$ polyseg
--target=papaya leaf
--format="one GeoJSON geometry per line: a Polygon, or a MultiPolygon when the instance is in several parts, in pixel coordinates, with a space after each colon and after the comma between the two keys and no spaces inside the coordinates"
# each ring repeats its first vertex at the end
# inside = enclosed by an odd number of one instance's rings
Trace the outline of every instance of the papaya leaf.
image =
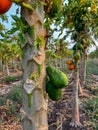
{"type": "Polygon", "coordinates": [[[34,38],[34,27],[33,26],[29,26],[27,29],[27,31],[29,35],[33,40],[34,38]]]}
{"type": "Polygon", "coordinates": [[[5,15],[0,15],[1,20],[2,18],[2,23],[4,21],[8,22],[8,17],[5,15]]]}
{"type": "Polygon", "coordinates": [[[19,17],[15,15],[11,15],[12,19],[15,21],[19,21],[21,19],[19,17]]]}
{"type": "Polygon", "coordinates": [[[5,29],[4,25],[0,23],[0,31],[5,30],[5,29]]]}
{"type": "Polygon", "coordinates": [[[26,40],[24,35],[21,33],[18,34],[20,41],[21,44],[25,44],[26,40]]]}
{"type": "Polygon", "coordinates": [[[19,31],[19,27],[17,26],[18,27],[13,27],[12,29],[8,31],[8,34],[13,34],[18,31],[19,31]]]}
{"type": "Polygon", "coordinates": [[[1,37],[5,37],[4,33],[2,32],[0,32],[1,37]]]}

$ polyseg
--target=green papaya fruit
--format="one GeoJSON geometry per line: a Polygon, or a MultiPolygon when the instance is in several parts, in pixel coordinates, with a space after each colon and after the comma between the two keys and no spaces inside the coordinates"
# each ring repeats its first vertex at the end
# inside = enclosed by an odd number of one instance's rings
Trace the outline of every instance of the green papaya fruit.
{"type": "Polygon", "coordinates": [[[80,52],[76,52],[73,57],[75,61],[77,61],[81,59],[81,55],[80,52]]]}
{"type": "Polygon", "coordinates": [[[55,88],[63,88],[67,86],[68,84],[68,77],[65,75],[67,74],[65,74],[61,71],[52,66],[48,66],[46,69],[47,74],[49,77],[51,81],[51,82],[55,88]]]}
{"type": "Polygon", "coordinates": [[[46,82],[46,91],[48,94],[48,95],[50,98],[51,99],[55,101],[57,101],[61,99],[62,95],[62,90],[60,89],[56,89],[51,83],[51,81],[47,81],[49,82],[46,82]]]}

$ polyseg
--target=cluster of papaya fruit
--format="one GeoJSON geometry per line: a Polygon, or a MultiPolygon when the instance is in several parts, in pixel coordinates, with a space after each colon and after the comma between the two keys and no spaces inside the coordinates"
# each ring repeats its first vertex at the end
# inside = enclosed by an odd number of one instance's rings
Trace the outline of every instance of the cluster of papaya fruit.
{"type": "Polygon", "coordinates": [[[66,61],[67,66],[68,64],[68,69],[71,70],[75,70],[76,66],[76,65],[81,58],[81,52],[79,51],[75,52],[74,51],[73,58],[74,59],[66,61]]]}
{"type": "Polygon", "coordinates": [[[67,61],[66,62],[67,66],[68,64],[68,69],[70,70],[74,70],[75,69],[75,65],[73,61],[74,60],[69,60],[67,61]]]}
{"type": "Polygon", "coordinates": [[[78,43],[76,43],[73,47],[74,52],[78,52],[76,51],[83,52],[85,50],[90,42],[91,41],[84,39],[86,38],[81,37],[79,41],[78,39],[78,43]]]}
{"type": "Polygon", "coordinates": [[[49,80],[47,80],[46,85],[46,91],[48,94],[48,95],[50,98],[51,99],[55,101],[57,101],[61,99],[62,95],[62,88],[67,87],[68,83],[68,77],[65,75],[67,74],[65,74],[61,71],[52,66],[48,66],[46,69],[47,75],[49,78],[49,80]]]}
{"type": "MultiPolygon", "coordinates": [[[[74,70],[76,67],[77,62],[81,59],[82,54],[87,47],[89,43],[88,41],[87,41],[83,38],[82,38],[78,41],[79,42],[75,44],[72,49],[73,49],[73,59],[71,60],[66,61],[67,66],[68,64],[68,69],[70,70],[74,70]]],[[[75,37],[76,34],[73,36],[74,40],[76,39],[76,35],[75,37]]]]}

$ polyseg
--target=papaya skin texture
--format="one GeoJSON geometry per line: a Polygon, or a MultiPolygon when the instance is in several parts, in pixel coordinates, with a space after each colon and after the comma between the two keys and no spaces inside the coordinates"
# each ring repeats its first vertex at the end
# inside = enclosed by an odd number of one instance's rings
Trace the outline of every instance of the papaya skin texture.
{"type": "Polygon", "coordinates": [[[48,66],[46,69],[47,74],[49,77],[51,81],[51,83],[55,86],[53,87],[60,89],[58,88],[62,88],[67,87],[68,83],[68,77],[65,75],[67,74],[65,74],[61,71],[52,66],[48,66]]]}

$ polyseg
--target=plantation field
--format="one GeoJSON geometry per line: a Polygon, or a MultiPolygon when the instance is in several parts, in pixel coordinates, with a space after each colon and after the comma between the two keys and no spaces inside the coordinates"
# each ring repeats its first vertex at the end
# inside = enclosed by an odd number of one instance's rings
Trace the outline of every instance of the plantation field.
{"type": "MultiPolygon", "coordinates": [[[[57,102],[53,101],[50,98],[49,101],[48,116],[49,130],[98,130],[98,59],[88,59],[86,64],[87,66],[87,72],[86,81],[83,90],[83,94],[79,96],[80,117],[80,120],[83,126],[83,127],[74,129],[69,125],[71,121],[71,112],[72,108],[71,107],[72,103],[73,89],[73,78],[72,71],[68,71],[67,65],[63,66],[63,68],[60,68],[63,72],[67,74],[69,78],[69,84],[67,88],[63,89],[63,94],[62,98],[58,101],[57,102]]],[[[22,130],[21,121],[22,123],[22,117],[20,113],[20,109],[22,105],[23,96],[22,93],[21,89],[22,75],[22,71],[18,70],[17,71],[13,69],[10,71],[10,75],[8,76],[6,72],[0,72],[0,118],[0,130],[22,130]]]]}

